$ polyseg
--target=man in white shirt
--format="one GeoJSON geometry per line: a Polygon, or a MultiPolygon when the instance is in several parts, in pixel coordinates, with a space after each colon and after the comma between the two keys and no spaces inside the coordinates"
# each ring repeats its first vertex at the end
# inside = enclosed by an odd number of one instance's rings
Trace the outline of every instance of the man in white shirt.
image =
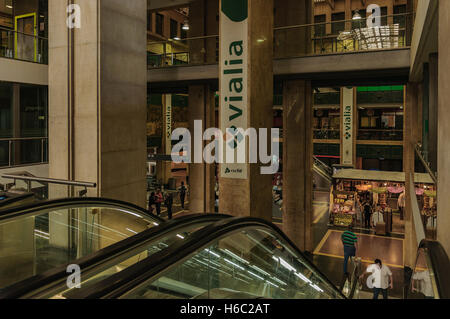
{"type": "Polygon", "coordinates": [[[426,271],[416,272],[412,277],[412,291],[415,292],[420,292],[428,299],[434,299],[434,295],[429,270],[424,270],[426,271]],[[418,284],[418,290],[416,287],[416,281],[418,284]]]}
{"type": "Polygon", "coordinates": [[[377,299],[381,290],[384,299],[388,299],[388,287],[393,288],[393,279],[391,270],[386,265],[382,265],[382,260],[376,259],[374,264],[368,266],[365,273],[360,276],[363,278],[365,274],[370,273],[370,277],[372,278],[373,293],[374,291],[373,299],[377,299]]]}

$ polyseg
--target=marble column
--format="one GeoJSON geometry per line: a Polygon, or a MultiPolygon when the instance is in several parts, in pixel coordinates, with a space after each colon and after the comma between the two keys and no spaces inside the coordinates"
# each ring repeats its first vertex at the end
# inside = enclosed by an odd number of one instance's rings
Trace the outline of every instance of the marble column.
{"type": "Polygon", "coordinates": [[[450,48],[447,40],[450,28],[450,1],[439,1],[439,34],[438,38],[439,46],[439,50],[438,69],[440,70],[438,76],[438,101],[437,134],[437,173],[438,178],[437,197],[437,239],[443,246],[450,257],[450,215],[448,209],[450,206],[450,197],[447,192],[450,188],[450,145],[449,141],[450,131],[450,114],[447,109],[450,104],[450,74],[445,71],[450,70],[450,48]]]}
{"type": "Polygon", "coordinates": [[[312,131],[312,92],[310,82],[301,80],[284,81],[283,98],[283,230],[294,243],[302,250],[312,251],[314,249],[313,245],[312,226],[312,156],[313,152],[312,131]]]}
{"type": "Polygon", "coordinates": [[[428,120],[429,118],[428,125],[429,130],[428,135],[428,159],[431,164],[431,168],[435,173],[437,170],[437,126],[438,104],[438,54],[431,54],[429,57],[429,87],[428,120]]]}
{"type": "MultiPolygon", "coordinates": [[[[215,175],[213,164],[199,163],[193,163],[189,165],[189,188],[190,192],[189,201],[189,209],[191,213],[214,213],[214,197],[215,175]]],[[[191,134],[192,142],[192,151],[193,153],[195,140],[194,131],[194,121],[201,121],[202,125],[201,135],[207,129],[215,126],[215,104],[214,93],[208,85],[191,85],[189,88],[189,127],[191,134]]],[[[201,149],[203,150],[204,146],[210,142],[202,142],[201,149]]]]}
{"type": "Polygon", "coordinates": [[[124,200],[145,207],[146,193],[146,103],[147,85],[146,62],[146,14],[147,2],[143,0],[124,1],[118,0],[77,0],[73,1],[57,0],[49,0],[49,104],[49,147],[50,177],[55,178],[93,182],[97,183],[97,188],[88,191],[88,195],[124,200]],[[66,8],[71,2],[80,5],[81,29],[69,29],[66,24],[66,8]]]}
{"type": "MultiPolygon", "coordinates": [[[[273,124],[273,37],[274,16],[273,12],[274,0],[247,0],[239,3],[248,3],[248,19],[247,47],[248,53],[247,82],[243,84],[247,91],[247,99],[244,103],[247,120],[247,128],[266,128],[270,130],[273,124]]],[[[219,202],[219,212],[237,216],[249,216],[262,218],[271,221],[272,217],[272,179],[273,175],[261,174],[260,167],[267,166],[259,161],[255,164],[243,164],[247,171],[246,179],[226,177],[221,171],[219,185],[220,189],[219,202]]],[[[227,110],[225,99],[225,92],[221,92],[220,115],[221,120],[227,110]]],[[[221,30],[221,41],[223,41],[223,35],[226,30],[221,30]]],[[[221,74],[226,64],[222,61],[221,74]]],[[[227,128],[220,126],[224,133],[227,128]]],[[[228,2],[229,6],[235,4],[228,2]]],[[[221,170],[226,166],[221,165],[221,170]]]]}
{"type": "Polygon", "coordinates": [[[405,173],[405,214],[404,218],[405,222],[404,255],[404,264],[409,267],[414,268],[418,245],[415,233],[414,221],[412,211],[412,201],[417,201],[417,198],[411,198],[410,193],[411,174],[414,174],[415,155],[414,146],[418,139],[419,132],[414,129],[417,125],[418,95],[418,84],[414,83],[408,83],[406,87],[406,100],[404,112],[404,132],[403,155],[403,170],[405,173]]]}
{"type": "MultiPolygon", "coordinates": [[[[275,58],[303,56],[311,52],[311,41],[312,27],[304,27],[300,28],[293,28],[278,30],[274,30],[274,56],[275,58]]],[[[309,24],[312,20],[312,2],[308,0],[286,0],[282,1],[274,1],[275,9],[274,23],[275,28],[280,27],[309,24]]]]}

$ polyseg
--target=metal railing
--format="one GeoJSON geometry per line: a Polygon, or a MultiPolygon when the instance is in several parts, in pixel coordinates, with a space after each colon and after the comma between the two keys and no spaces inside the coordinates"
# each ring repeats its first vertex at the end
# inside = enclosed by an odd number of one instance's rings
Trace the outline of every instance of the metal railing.
{"type": "MultiPolygon", "coordinates": [[[[317,55],[355,52],[356,51],[389,50],[409,47],[413,28],[413,12],[381,16],[383,26],[366,28],[365,20],[346,20],[280,27],[274,28],[274,58],[290,58],[317,55]]],[[[148,68],[157,68],[181,65],[194,65],[217,64],[219,56],[218,48],[219,35],[204,36],[148,42],[148,68]]]]}
{"type": "Polygon", "coordinates": [[[48,39],[46,38],[17,31],[1,27],[0,28],[0,57],[14,59],[43,64],[48,64],[48,39]]]}
{"type": "Polygon", "coordinates": [[[48,163],[48,137],[33,137],[29,138],[0,138],[0,168],[7,168],[27,165],[42,164],[48,163]]]}
{"type": "Polygon", "coordinates": [[[38,177],[28,175],[8,174],[4,174],[0,176],[4,179],[8,179],[13,180],[13,184],[8,184],[8,189],[14,188],[19,186],[18,181],[24,182],[25,186],[25,190],[28,192],[33,192],[37,189],[39,189],[42,187],[33,188],[32,182],[34,182],[46,187],[46,192],[38,191],[37,197],[41,199],[50,199],[55,196],[49,196],[48,187],[50,185],[58,185],[67,186],[67,189],[63,189],[61,193],[61,189],[57,190],[58,195],[55,197],[87,197],[87,188],[96,188],[98,184],[90,182],[74,181],[59,179],[48,178],[38,177]],[[77,186],[79,189],[77,192],[77,186]]]}
{"type": "Polygon", "coordinates": [[[422,149],[422,145],[420,143],[416,143],[414,148],[417,155],[420,160],[428,173],[433,180],[436,185],[437,185],[437,177],[436,172],[432,172],[434,171],[431,169],[431,163],[426,160],[425,159],[424,154],[422,149]]]}

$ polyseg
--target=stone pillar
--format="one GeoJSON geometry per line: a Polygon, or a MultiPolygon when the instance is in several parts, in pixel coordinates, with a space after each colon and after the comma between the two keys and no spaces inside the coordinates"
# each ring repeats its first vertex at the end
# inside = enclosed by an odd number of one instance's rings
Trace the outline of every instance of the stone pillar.
{"type": "MultiPolygon", "coordinates": [[[[218,19],[219,9],[219,0],[209,0],[205,2],[206,22],[206,27],[205,31],[207,36],[219,36],[219,23],[218,19]]],[[[205,40],[206,42],[206,63],[218,63],[218,49],[219,37],[209,37],[205,40]]]]}
{"type": "MultiPolygon", "coordinates": [[[[345,20],[352,20],[353,14],[351,7],[352,7],[352,0],[345,0],[345,5],[344,3],[345,11],[345,20]]],[[[348,31],[352,29],[352,23],[353,22],[349,21],[345,23],[345,30],[349,30],[348,31]]]]}
{"type": "MultiPolygon", "coordinates": [[[[220,129],[224,132],[237,122],[237,128],[253,128],[257,129],[264,128],[271,129],[273,124],[273,6],[274,0],[222,0],[220,19],[228,19],[221,22],[221,58],[219,62],[220,70],[220,122],[220,129]],[[236,73],[235,78],[242,80],[242,87],[238,85],[234,87],[233,91],[229,91],[231,80],[234,76],[233,69],[239,69],[241,73],[236,73]],[[230,103],[235,95],[246,96],[242,101],[233,102],[233,107],[238,105],[242,108],[232,110],[230,103]],[[227,26],[232,25],[233,30],[223,30],[222,25],[226,21],[231,21],[232,17],[240,23],[227,22],[227,26]],[[235,47],[230,53],[229,49],[234,41],[242,41],[243,48],[235,47]],[[232,10],[240,10],[237,18],[232,10]],[[240,65],[229,65],[234,63],[235,58],[240,65]],[[244,8],[248,2],[248,11],[244,8]],[[248,24],[248,29],[241,25],[248,24]],[[242,66],[245,62],[246,66],[242,66]]],[[[243,171],[237,172],[238,178],[233,171],[231,175],[226,172],[229,165],[220,164],[220,183],[219,208],[220,212],[237,216],[249,216],[262,218],[271,221],[272,217],[272,196],[271,192],[272,176],[261,174],[260,169],[262,165],[259,160],[257,164],[237,164],[243,171]]]]}
{"type": "Polygon", "coordinates": [[[422,116],[422,128],[423,126],[422,135],[422,147],[425,161],[429,159],[429,120],[429,103],[430,99],[429,94],[429,81],[430,83],[429,74],[429,64],[425,63],[423,66],[423,92],[422,96],[423,100],[422,105],[423,103],[422,116]]]}
{"type": "Polygon", "coordinates": [[[438,94],[437,143],[438,182],[437,207],[438,211],[437,218],[437,239],[443,246],[450,257],[450,216],[448,210],[450,206],[450,196],[448,196],[448,190],[450,186],[450,146],[449,142],[450,130],[450,114],[447,109],[450,103],[450,74],[445,71],[450,69],[450,49],[446,40],[448,32],[450,29],[450,1],[439,1],[439,50],[438,69],[442,71],[438,75],[438,94]]]}
{"type": "MultiPolygon", "coordinates": [[[[279,30],[274,30],[274,57],[293,57],[305,55],[311,52],[312,48],[311,36],[312,32],[312,27],[304,27],[302,28],[279,30]]],[[[308,0],[285,0],[281,1],[274,1],[275,9],[275,13],[274,20],[275,28],[278,27],[298,25],[302,25],[311,23],[313,14],[312,9],[312,2],[308,0]]]]}
{"type": "Polygon", "coordinates": [[[147,84],[146,63],[146,0],[137,0],[126,2],[115,0],[102,1],[86,0],[67,1],[49,0],[49,18],[50,22],[49,37],[49,137],[50,177],[55,178],[93,182],[97,183],[97,189],[89,190],[88,195],[124,200],[145,207],[146,193],[146,105],[147,84]],[[81,6],[81,29],[69,29],[66,24],[66,8],[72,2],[81,6]]]}
{"type": "MultiPolygon", "coordinates": [[[[15,83],[13,86],[13,126],[13,138],[17,138],[24,137],[21,134],[21,116],[20,97],[21,99],[20,92],[20,84],[15,83]]],[[[12,144],[12,154],[10,154],[11,158],[11,165],[20,165],[21,155],[21,141],[13,141],[12,144]]]]}
{"type": "MultiPolygon", "coordinates": [[[[215,176],[213,164],[199,163],[193,163],[189,165],[189,209],[191,213],[214,213],[214,194],[215,176]]],[[[194,133],[194,121],[199,120],[203,123],[200,134],[203,136],[203,132],[209,128],[214,127],[214,115],[215,109],[214,94],[207,85],[193,85],[189,87],[189,128],[191,133],[192,147],[192,155],[196,141],[194,133]]],[[[210,142],[201,142],[201,149],[203,150],[204,146],[210,142]]],[[[191,160],[194,161],[193,155],[191,160]]]]}
{"type": "Polygon", "coordinates": [[[428,125],[428,159],[431,164],[431,168],[435,173],[437,170],[437,126],[438,104],[438,54],[431,54],[429,57],[429,87],[428,120],[429,118],[428,125]]]}
{"type": "Polygon", "coordinates": [[[414,146],[418,139],[419,132],[415,128],[417,125],[418,114],[417,116],[418,102],[418,85],[414,83],[409,83],[406,87],[406,100],[404,112],[404,132],[403,155],[403,169],[405,173],[405,230],[404,249],[405,253],[404,260],[405,266],[414,268],[418,245],[416,238],[414,223],[412,212],[412,201],[418,199],[410,197],[410,177],[414,172],[415,155],[414,146]]]}
{"type": "MultiPolygon", "coordinates": [[[[189,18],[189,22],[190,28],[188,32],[188,37],[191,38],[198,37],[202,37],[206,34],[205,19],[205,0],[197,0],[190,3],[189,10],[190,14],[189,18]]],[[[206,43],[204,39],[200,39],[196,40],[189,40],[189,48],[190,64],[201,64],[205,63],[206,59],[206,43]]]]}
{"type": "Polygon", "coordinates": [[[283,220],[283,230],[296,245],[302,250],[313,251],[312,220],[312,156],[313,152],[312,131],[312,94],[310,82],[300,80],[284,82],[283,101],[283,220]]]}
{"type": "MultiPolygon", "coordinates": [[[[219,33],[219,23],[217,18],[219,11],[219,0],[197,0],[190,3],[190,18],[189,16],[190,29],[188,34],[190,38],[208,36],[217,36],[219,33]]],[[[209,37],[207,38],[189,40],[190,63],[194,64],[211,63],[216,63],[218,58],[217,51],[218,37],[209,37]]]]}

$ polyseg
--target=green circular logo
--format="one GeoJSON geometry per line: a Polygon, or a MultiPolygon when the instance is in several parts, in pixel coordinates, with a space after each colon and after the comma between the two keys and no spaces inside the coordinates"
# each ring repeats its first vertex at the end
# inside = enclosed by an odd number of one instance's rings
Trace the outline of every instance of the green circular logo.
{"type": "Polygon", "coordinates": [[[248,0],[222,0],[222,4],[221,9],[224,14],[231,20],[235,22],[241,22],[247,19],[248,15],[248,0]]]}

